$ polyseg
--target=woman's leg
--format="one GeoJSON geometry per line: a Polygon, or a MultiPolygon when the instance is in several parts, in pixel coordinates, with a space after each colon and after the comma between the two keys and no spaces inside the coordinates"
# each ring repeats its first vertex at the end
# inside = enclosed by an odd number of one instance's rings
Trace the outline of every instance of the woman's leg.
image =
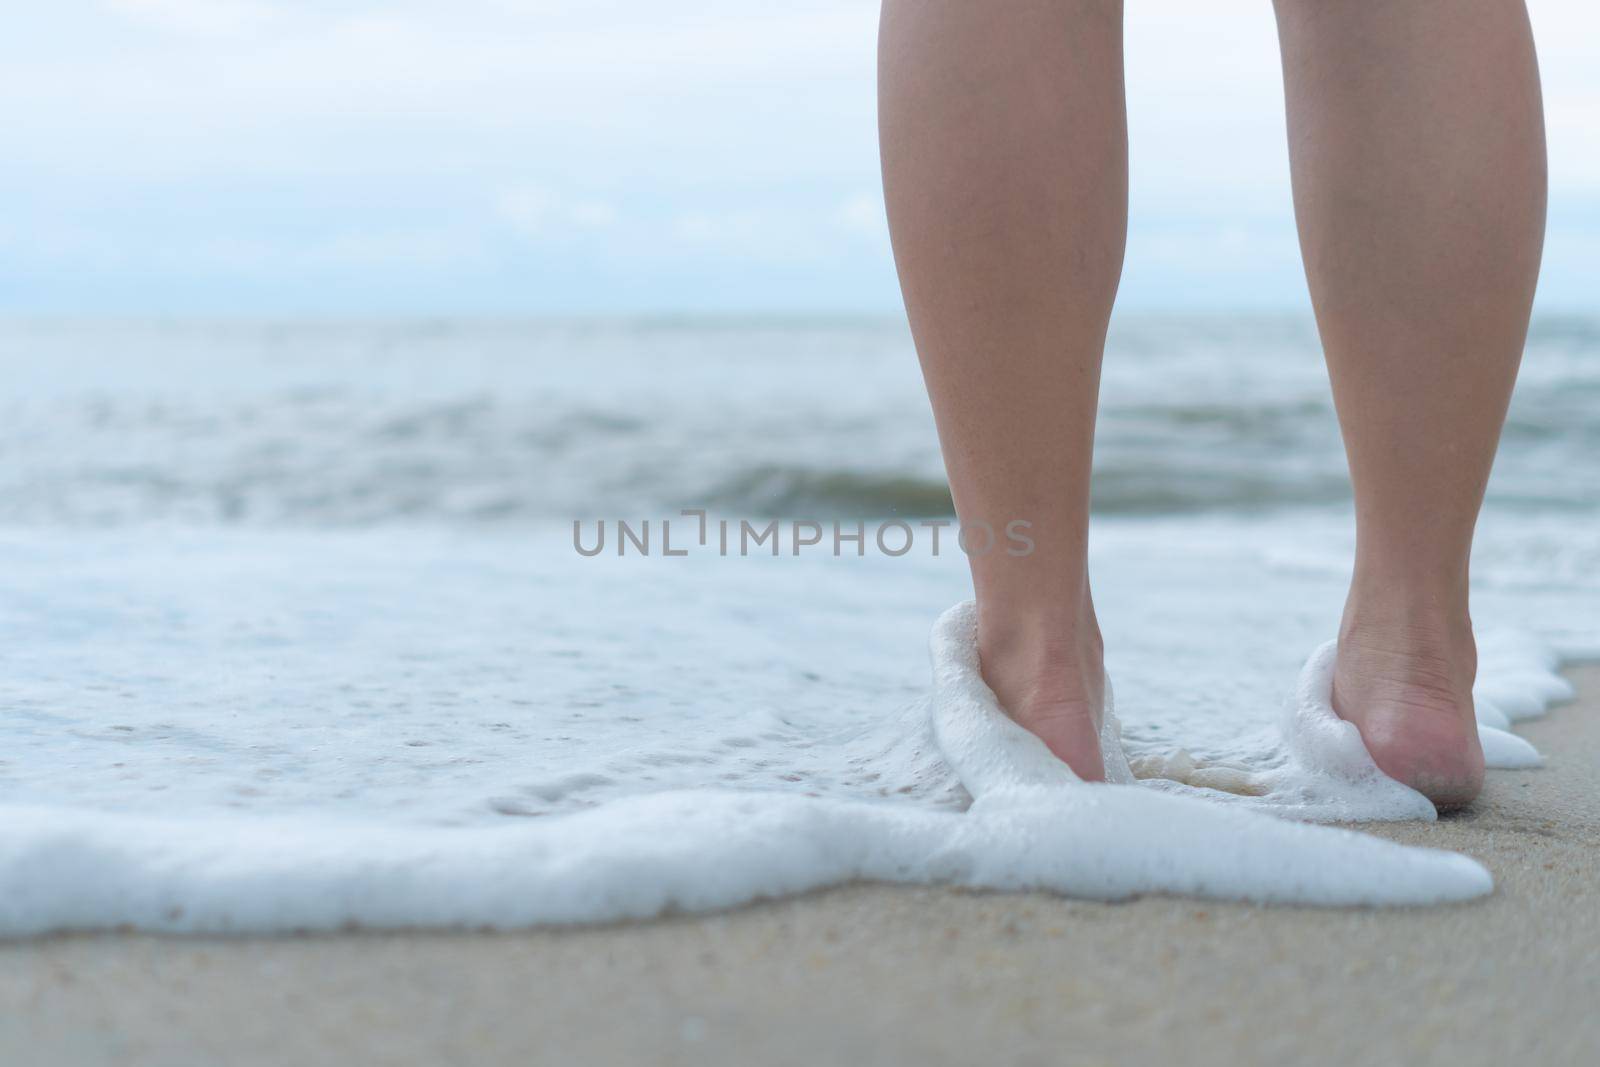
{"type": "Polygon", "coordinates": [[[1097,737],[1103,694],[1101,645],[1086,572],[1088,489],[1102,347],[1121,269],[1126,227],[1127,173],[1120,0],[884,0],[880,40],[880,125],[888,214],[903,293],[933,406],[957,511],[966,527],[986,523],[997,533],[997,548],[971,561],[978,608],[979,649],[985,678],[1006,710],[1086,779],[1104,778],[1097,737]],[[1007,555],[1004,527],[1015,520],[1031,522],[1032,554],[1007,555]]]}
{"type": "Polygon", "coordinates": [[[1468,561],[1474,527],[1523,347],[1541,252],[1545,203],[1545,160],[1539,82],[1530,30],[1522,0],[1409,0],[1387,3],[1278,0],[1295,203],[1307,274],[1333,385],[1355,493],[1358,540],[1353,580],[1340,630],[1333,703],[1341,716],[1357,724],[1378,766],[1446,807],[1470,801],[1480,790],[1484,771],[1470,696],[1477,662],[1468,612],[1468,561]]]}

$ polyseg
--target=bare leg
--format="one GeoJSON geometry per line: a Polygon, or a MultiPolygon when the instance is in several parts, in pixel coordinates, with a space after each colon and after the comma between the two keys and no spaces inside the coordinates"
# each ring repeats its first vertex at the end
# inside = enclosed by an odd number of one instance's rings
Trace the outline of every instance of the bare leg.
{"type": "Polygon", "coordinates": [[[1484,771],[1470,697],[1476,663],[1467,599],[1468,559],[1475,524],[1523,347],[1542,247],[1545,200],[1545,157],[1537,66],[1526,13],[1520,0],[1408,0],[1391,3],[1329,3],[1322,0],[1277,0],[1296,210],[1309,283],[1331,375],[1354,487],[1359,547],[1342,624],[1333,699],[1339,714],[1357,725],[1380,768],[1446,807],[1467,803],[1480,791],[1484,771]]]}
{"type": "Polygon", "coordinates": [[[1127,173],[1120,0],[1010,0],[1002,5],[959,0],[884,0],[880,40],[880,122],[886,194],[897,265],[959,515],[966,527],[990,526],[1000,546],[971,560],[979,617],[979,647],[984,676],[1005,709],[1086,779],[1104,778],[1097,735],[1103,699],[1102,652],[1086,570],[1088,490],[1102,348],[1121,268],[1126,226],[1127,173]],[[1004,529],[1013,519],[1030,522],[1035,551],[1023,558],[1006,554],[1004,529]]]}

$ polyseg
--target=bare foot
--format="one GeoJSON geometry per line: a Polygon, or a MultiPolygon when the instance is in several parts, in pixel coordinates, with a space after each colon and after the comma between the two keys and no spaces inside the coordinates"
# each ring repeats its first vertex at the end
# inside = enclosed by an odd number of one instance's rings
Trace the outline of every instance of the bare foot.
{"type": "Polygon", "coordinates": [[[1424,794],[1442,811],[1470,804],[1480,792],[1484,781],[1484,759],[1477,731],[1472,694],[1477,653],[1466,614],[1448,623],[1418,620],[1415,612],[1375,610],[1348,605],[1339,638],[1332,697],[1335,713],[1356,725],[1373,760],[1384,773],[1424,794]]]}
{"type": "Polygon", "coordinates": [[[978,643],[982,675],[1008,716],[1044,741],[1047,747],[1085,781],[1104,781],[1105,775],[1099,737],[1104,705],[1103,644],[1091,607],[1069,621],[1023,621],[1013,616],[987,617],[980,606],[978,643]]]}

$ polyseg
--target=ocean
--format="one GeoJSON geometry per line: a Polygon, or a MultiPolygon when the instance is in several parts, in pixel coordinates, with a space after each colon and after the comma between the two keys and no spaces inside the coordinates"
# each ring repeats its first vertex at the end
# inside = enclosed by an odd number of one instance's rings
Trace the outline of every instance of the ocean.
{"type": "MultiPolygon", "coordinates": [[[[10,321],[0,328],[0,934],[132,926],[166,930],[272,930],[591,921],[726,906],[860,877],[1118,897],[1140,892],[1329,903],[1454,900],[1487,890],[1487,874],[1466,858],[1397,846],[1321,823],[1432,814],[1298,745],[1284,710],[1307,707],[1302,664],[1335,630],[1353,544],[1347,478],[1314,328],[1299,318],[1209,317],[1119,320],[1109,342],[1098,434],[1091,561],[1124,749],[1141,783],[1110,787],[1059,782],[961,680],[959,630],[949,630],[930,670],[929,636],[944,611],[970,595],[960,548],[929,536],[952,512],[914,353],[902,322],[848,319],[285,322],[10,321]]],[[[1568,696],[1555,667],[1600,649],[1600,321],[1536,321],[1474,555],[1474,617],[1482,652],[1481,719],[1503,728],[1568,696]]],[[[1510,746],[1505,766],[1538,757],[1510,746]]]]}

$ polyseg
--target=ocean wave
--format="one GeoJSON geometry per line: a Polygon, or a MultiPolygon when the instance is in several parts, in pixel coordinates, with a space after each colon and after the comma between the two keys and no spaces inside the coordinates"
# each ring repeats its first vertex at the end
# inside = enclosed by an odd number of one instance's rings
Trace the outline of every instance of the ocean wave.
{"type": "MultiPolygon", "coordinates": [[[[949,517],[953,510],[929,410],[904,332],[876,324],[570,324],[258,327],[0,329],[0,357],[29,370],[0,382],[0,524],[96,526],[152,522],[201,525],[351,527],[414,523],[500,525],[551,519],[639,517],[701,507],[753,518],[949,517]]],[[[1343,503],[1350,498],[1341,440],[1313,335],[1300,323],[1222,322],[1125,324],[1112,338],[1097,432],[1093,508],[1108,516],[1260,511],[1343,503]]],[[[1600,329],[1584,320],[1537,323],[1488,496],[1497,503],[1522,510],[1600,508],[1600,359],[1600,329]]]]}

